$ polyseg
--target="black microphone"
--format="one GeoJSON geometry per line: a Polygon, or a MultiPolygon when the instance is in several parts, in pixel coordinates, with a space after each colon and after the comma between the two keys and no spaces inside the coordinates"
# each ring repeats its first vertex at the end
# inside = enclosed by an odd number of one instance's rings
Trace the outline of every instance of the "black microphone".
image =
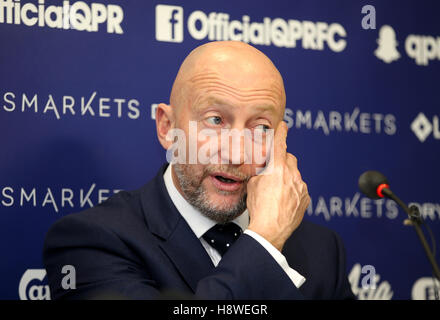
{"type": "Polygon", "coordinates": [[[359,178],[358,184],[359,188],[363,194],[372,199],[377,199],[382,198],[387,194],[383,194],[384,189],[392,190],[389,189],[389,183],[386,177],[381,173],[377,171],[370,170],[363,173],[359,178]]]}
{"type": "Polygon", "coordinates": [[[378,199],[386,197],[393,200],[408,214],[412,221],[416,220],[421,223],[421,216],[416,206],[411,206],[410,208],[398,197],[391,191],[390,186],[388,180],[382,173],[378,171],[371,170],[365,172],[359,177],[358,184],[360,191],[365,195],[371,199],[378,199]]]}
{"type": "Polygon", "coordinates": [[[404,202],[391,191],[388,180],[383,174],[377,171],[370,170],[365,172],[359,177],[358,184],[360,191],[369,198],[374,199],[378,199],[386,197],[395,201],[409,216],[412,227],[413,225],[420,240],[437,279],[440,280],[440,270],[436,262],[432,252],[421,229],[421,225],[423,222],[418,208],[415,206],[408,207],[404,202]]]}

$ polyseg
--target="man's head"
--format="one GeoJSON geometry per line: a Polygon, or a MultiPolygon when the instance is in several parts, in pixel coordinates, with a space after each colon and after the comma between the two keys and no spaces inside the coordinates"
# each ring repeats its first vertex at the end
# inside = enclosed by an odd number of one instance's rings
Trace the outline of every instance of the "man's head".
{"type": "MultiPolygon", "coordinates": [[[[223,223],[232,220],[246,209],[246,182],[264,165],[246,161],[245,143],[250,143],[244,137],[240,140],[238,153],[234,153],[232,149],[225,151],[220,141],[213,152],[212,145],[207,148],[207,144],[212,143],[212,139],[201,139],[206,131],[217,132],[221,136],[220,131],[226,129],[243,131],[264,133],[265,129],[275,129],[279,122],[283,120],[286,99],[282,77],[270,59],[257,49],[243,42],[229,41],[220,41],[205,44],[196,48],[186,57],[179,70],[173,85],[170,98],[170,104],[159,104],[156,115],[157,134],[160,142],[165,149],[169,149],[174,143],[166,138],[171,129],[180,129],[185,133],[186,141],[195,140],[197,153],[208,150],[208,155],[216,164],[173,164],[173,182],[186,200],[210,218],[223,223]],[[190,123],[197,125],[197,137],[190,137],[195,132],[190,129],[190,123]]],[[[185,143],[186,159],[190,158],[189,152],[195,152],[190,147],[190,143],[185,143]]],[[[265,145],[262,152],[266,155],[265,145]]],[[[258,143],[251,139],[251,144],[258,143]]]]}

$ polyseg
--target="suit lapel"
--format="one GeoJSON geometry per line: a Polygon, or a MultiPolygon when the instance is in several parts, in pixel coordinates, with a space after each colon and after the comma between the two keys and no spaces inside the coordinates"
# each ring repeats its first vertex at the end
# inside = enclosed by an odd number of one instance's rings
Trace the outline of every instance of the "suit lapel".
{"type": "Polygon", "coordinates": [[[214,266],[208,254],[194,234],[184,219],[180,219],[175,230],[167,240],[159,245],[174,264],[185,281],[195,293],[198,282],[212,272],[214,266]]]}
{"type": "Polygon", "coordinates": [[[214,266],[209,256],[199,240],[173,204],[166,189],[163,179],[163,175],[168,165],[164,165],[154,179],[143,188],[141,199],[146,222],[151,232],[160,238],[159,245],[164,252],[170,259],[187,285],[195,292],[198,283],[202,278],[207,276],[212,270],[214,266]]]}

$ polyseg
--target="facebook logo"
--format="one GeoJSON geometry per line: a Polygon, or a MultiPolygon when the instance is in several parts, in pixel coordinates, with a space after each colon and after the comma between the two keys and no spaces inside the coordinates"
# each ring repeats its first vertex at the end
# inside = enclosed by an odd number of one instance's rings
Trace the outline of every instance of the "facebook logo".
{"type": "Polygon", "coordinates": [[[162,5],[156,5],[156,40],[160,41],[175,42],[183,42],[183,8],[178,6],[162,5]]]}

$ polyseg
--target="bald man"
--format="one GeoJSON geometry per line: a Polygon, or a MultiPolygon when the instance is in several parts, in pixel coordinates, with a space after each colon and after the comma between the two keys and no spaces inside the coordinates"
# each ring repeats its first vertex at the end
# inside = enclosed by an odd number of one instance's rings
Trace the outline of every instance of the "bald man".
{"type": "Polygon", "coordinates": [[[205,299],[341,299],[354,298],[346,276],[344,247],[337,233],[303,220],[304,213],[310,201],[306,183],[302,180],[295,157],[286,150],[287,127],[283,120],[286,98],[282,77],[270,59],[257,49],[242,42],[225,41],[208,43],[193,50],[182,63],[172,87],[169,104],[158,104],[156,116],[157,136],[171,163],[163,166],[155,178],[139,190],[119,193],[97,206],[80,213],[66,216],[55,223],[47,233],[43,255],[52,298],[78,299],[114,297],[134,299],[156,299],[171,291],[173,297],[193,297],[205,299]],[[75,267],[74,286],[68,270],[62,268],[67,265],[75,267]],[[257,161],[249,150],[261,150],[262,161],[257,161]],[[239,143],[228,143],[236,138],[239,143]]]}

